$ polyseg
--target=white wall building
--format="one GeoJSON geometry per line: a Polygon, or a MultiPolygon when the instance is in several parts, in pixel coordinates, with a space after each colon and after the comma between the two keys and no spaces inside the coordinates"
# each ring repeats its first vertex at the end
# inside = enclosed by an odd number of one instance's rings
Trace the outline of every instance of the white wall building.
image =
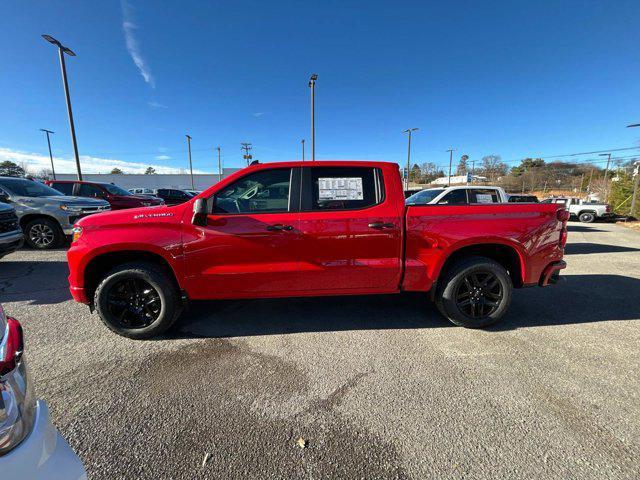
{"type": "MultiPolygon", "coordinates": [[[[471,183],[482,183],[487,181],[486,177],[476,175],[472,175],[469,173],[465,175],[451,176],[450,179],[451,179],[450,184],[453,185],[465,185],[471,183]]],[[[437,178],[430,183],[432,185],[449,185],[449,176],[437,178]]]]}
{"type": "MultiPolygon", "coordinates": [[[[83,174],[83,180],[93,182],[113,183],[126,189],[137,188],[146,188],[153,189],[162,188],[191,189],[191,178],[189,174],[83,174]]],[[[204,190],[219,181],[219,174],[193,174],[195,190],[204,190]]],[[[57,180],[76,180],[77,176],[74,174],[56,174],[57,180]]],[[[234,168],[223,168],[223,173],[222,178],[225,178],[240,169],[234,168]]]]}

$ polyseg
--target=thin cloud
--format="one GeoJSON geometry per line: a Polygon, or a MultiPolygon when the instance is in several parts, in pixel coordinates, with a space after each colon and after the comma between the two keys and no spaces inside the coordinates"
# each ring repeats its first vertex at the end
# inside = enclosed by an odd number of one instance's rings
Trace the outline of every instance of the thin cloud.
{"type": "Polygon", "coordinates": [[[153,101],[149,101],[148,104],[149,107],[156,109],[166,109],[169,107],[165,105],[158,102],[153,101]]]}
{"type": "MultiPolygon", "coordinates": [[[[132,174],[143,174],[148,166],[152,167],[160,174],[175,174],[184,173],[184,169],[176,168],[162,165],[123,161],[123,160],[81,155],[80,160],[81,166],[83,173],[109,173],[113,168],[117,167],[125,173],[132,174]]],[[[51,166],[50,160],[48,156],[30,152],[19,151],[8,148],[0,147],[0,162],[5,161],[11,161],[24,167],[30,174],[37,174],[43,170],[50,170],[51,166]]],[[[75,162],[73,158],[54,157],[54,164],[56,173],[76,173],[75,162]]],[[[206,172],[194,169],[194,173],[206,173],[206,172]]]]}
{"type": "Polygon", "coordinates": [[[258,118],[264,115],[264,112],[256,112],[252,114],[254,117],[258,118]]]}
{"type": "Polygon", "coordinates": [[[147,63],[142,55],[139,43],[135,34],[135,30],[138,28],[133,19],[133,10],[126,0],[121,0],[121,4],[123,19],[122,23],[127,50],[143,78],[145,82],[151,86],[151,88],[155,88],[155,80],[147,63]]]}
{"type": "Polygon", "coordinates": [[[156,158],[154,159],[162,161],[170,160],[173,157],[166,155],[159,155],[154,157],[156,158]]]}

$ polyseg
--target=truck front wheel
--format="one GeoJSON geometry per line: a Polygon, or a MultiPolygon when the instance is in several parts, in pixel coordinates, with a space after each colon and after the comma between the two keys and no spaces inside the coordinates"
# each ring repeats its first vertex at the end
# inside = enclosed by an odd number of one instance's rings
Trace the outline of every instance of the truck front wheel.
{"type": "Polygon", "coordinates": [[[178,318],[182,309],[179,293],[174,281],[161,266],[149,262],[139,262],[120,265],[111,270],[102,280],[96,289],[94,299],[96,310],[104,324],[115,333],[133,339],[145,339],[157,336],[166,331],[178,318]]]}
{"type": "Polygon", "coordinates": [[[484,257],[475,256],[462,259],[447,269],[442,280],[439,285],[436,297],[436,304],[441,313],[454,324],[469,328],[479,328],[487,326],[496,322],[502,318],[508,309],[511,299],[513,287],[509,274],[503,266],[491,259],[484,257]]]}

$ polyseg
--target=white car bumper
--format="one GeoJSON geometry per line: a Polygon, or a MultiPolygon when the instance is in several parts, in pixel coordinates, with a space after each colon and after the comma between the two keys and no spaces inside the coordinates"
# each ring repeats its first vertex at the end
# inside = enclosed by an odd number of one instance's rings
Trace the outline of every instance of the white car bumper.
{"type": "Polygon", "coordinates": [[[7,454],[0,457],[0,477],[4,479],[20,479],[29,480],[33,479],[52,480],[86,480],[87,476],[80,460],[50,421],[48,407],[44,401],[38,400],[36,410],[36,417],[33,430],[18,446],[7,454]]]}

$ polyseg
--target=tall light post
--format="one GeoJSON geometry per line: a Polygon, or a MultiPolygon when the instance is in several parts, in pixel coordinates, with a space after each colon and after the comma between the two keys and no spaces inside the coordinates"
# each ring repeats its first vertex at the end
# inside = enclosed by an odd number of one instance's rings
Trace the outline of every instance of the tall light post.
{"type": "MultiPolygon", "coordinates": [[[[634,185],[632,197],[631,208],[630,212],[631,216],[635,216],[637,198],[640,181],[640,161],[635,162],[636,168],[634,181],[634,185]]],[[[636,124],[631,124],[627,126],[627,128],[640,127],[640,123],[636,124]]]]}
{"type": "Polygon", "coordinates": [[[191,148],[191,138],[187,133],[186,137],[188,146],[188,154],[190,170],[190,174],[192,190],[195,190],[193,175],[192,163],[191,148]]]}
{"type": "Polygon", "coordinates": [[[452,185],[451,184],[452,163],[452,154],[455,150],[451,148],[447,150],[450,154],[449,172],[448,179],[448,186],[452,185]]]}
{"type": "Polygon", "coordinates": [[[301,140],[302,150],[302,161],[306,160],[305,159],[305,139],[303,139],[301,140]]]}
{"type": "Polygon", "coordinates": [[[419,128],[411,128],[403,131],[403,133],[408,133],[408,154],[407,159],[406,182],[406,190],[410,189],[409,188],[409,178],[410,166],[411,144],[412,132],[419,130],[419,128]]]}
{"type": "Polygon", "coordinates": [[[59,41],[49,35],[42,35],[43,38],[50,43],[56,45],[58,49],[63,81],[63,85],[65,94],[69,122],[77,171],[78,180],[82,181],[82,176],[76,137],[71,103],[66,71],[65,58],[65,54],[72,56],[77,56],[74,52],[60,43],[59,41]]]}
{"type": "Polygon", "coordinates": [[[219,145],[216,149],[218,153],[218,182],[220,182],[222,178],[222,171],[221,152],[221,148],[219,145]]]}
{"type": "Polygon", "coordinates": [[[318,74],[312,74],[310,78],[308,86],[311,88],[311,133],[312,139],[311,137],[312,145],[312,161],[315,161],[315,84],[318,78],[318,74]]]}
{"type": "Polygon", "coordinates": [[[45,129],[40,129],[40,131],[45,132],[47,140],[50,159],[52,171],[53,179],[56,180],[56,176],[55,171],[53,159],[51,146],[50,139],[50,134],[54,134],[55,132],[45,129]]]}
{"type": "Polygon", "coordinates": [[[606,166],[605,170],[604,181],[604,188],[605,190],[604,201],[606,201],[608,196],[608,191],[607,180],[609,168],[611,157],[611,153],[602,153],[598,155],[601,156],[606,156],[608,157],[606,166]]]}

